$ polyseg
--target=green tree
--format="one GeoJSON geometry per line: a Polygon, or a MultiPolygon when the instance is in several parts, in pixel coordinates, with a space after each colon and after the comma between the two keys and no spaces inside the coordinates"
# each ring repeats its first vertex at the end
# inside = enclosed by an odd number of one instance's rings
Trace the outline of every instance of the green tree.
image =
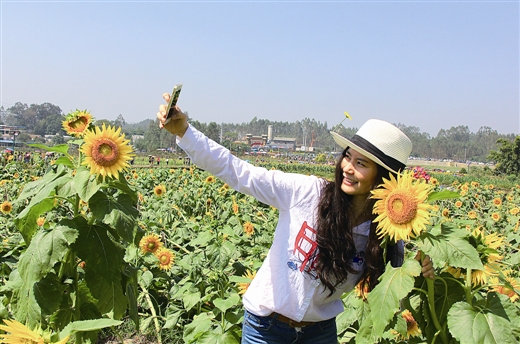
{"type": "Polygon", "coordinates": [[[490,159],[496,163],[495,173],[510,175],[514,174],[516,175],[520,175],[520,135],[517,135],[513,142],[505,139],[498,139],[497,143],[499,146],[497,151],[491,151],[488,157],[490,159]]]}

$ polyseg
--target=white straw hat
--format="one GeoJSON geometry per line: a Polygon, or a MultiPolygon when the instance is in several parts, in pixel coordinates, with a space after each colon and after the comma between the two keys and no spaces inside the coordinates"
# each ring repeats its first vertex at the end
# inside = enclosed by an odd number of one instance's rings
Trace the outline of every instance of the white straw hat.
{"type": "Polygon", "coordinates": [[[399,129],[393,125],[385,121],[376,119],[370,119],[364,123],[354,136],[349,140],[334,132],[331,133],[336,143],[343,148],[350,147],[392,172],[397,173],[405,168],[409,156],[412,150],[412,144],[409,138],[399,129]]]}

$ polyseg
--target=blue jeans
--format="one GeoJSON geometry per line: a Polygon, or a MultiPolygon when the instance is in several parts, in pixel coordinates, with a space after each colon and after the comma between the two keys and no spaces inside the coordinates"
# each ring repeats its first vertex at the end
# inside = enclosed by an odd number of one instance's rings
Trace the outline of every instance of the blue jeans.
{"type": "Polygon", "coordinates": [[[334,344],[338,344],[335,318],[319,322],[315,324],[299,328],[295,328],[284,322],[275,319],[275,317],[267,316],[264,317],[255,315],[245,310],[242,332],[242,344],[334,344]]]}

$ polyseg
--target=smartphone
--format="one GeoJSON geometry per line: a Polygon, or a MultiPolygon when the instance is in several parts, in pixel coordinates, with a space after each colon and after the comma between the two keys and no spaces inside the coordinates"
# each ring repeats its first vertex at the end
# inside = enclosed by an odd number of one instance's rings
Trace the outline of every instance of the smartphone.
{"type": "Polygon", "coordinates": [[[182,88],[182,84],[178,84],[176,85],[175,85],[171,94],[167,109],[166,110],[167,115],[166,119],[167,120],[163,123],[166,124],[170,121],[171,117],[173,114],[172,108],[174,108],[176,104],[180,94],[182,88]]]}

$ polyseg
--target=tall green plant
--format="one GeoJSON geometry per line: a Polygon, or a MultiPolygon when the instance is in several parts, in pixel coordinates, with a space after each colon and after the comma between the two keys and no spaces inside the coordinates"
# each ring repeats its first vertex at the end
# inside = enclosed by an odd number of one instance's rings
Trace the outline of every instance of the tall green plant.
{"type": "Polygon", "coordinates": [[[374,197],[379,199],[373,211],[378,214],[378,234],[384,238],[383,244],[402,239],[408,242],[408,249],[419,250],[422,260],[427,253],[432,260],[439,273],[434,280],[421,277],[421,267],[414,253],[407,254],[403,266],[394,269],[389,263],[376,288],[369,293],[365,301],[356,301],[354,293],[347,296],[351,308],[339,317],[338,322],[345,332],[342,339],[359,343],[390,342],[394,343],[401,341],[435,343],[517,343],[520,337],[520,309],[506,296],[498,292],[497,286],[512,288],[516,294],[518,286],[511,285],[507,270],[500,263],[499,247],[502,242],[494,233],[486,237],[483,230],[471,227],[474,223],[464,220],[445,221],[442,217],[430,224],[429,215],[435,211],[429,204],[458,195],[450,191],[433,191],[424,182],[412,181],[410,175],[405,174],[396,180],[387,181],[382,189],[374,191],[374,197]],[[495,285],[488,283],[487,275],[496,277],[495,285]],[[411,337],[410,328],[417,325],[416,337],[411,337]],[[411,313],[412,322],[406,312],[411,313]]]}
{"type": "Polygon", "coordinates": [[[16,202],[17,206],[23,209],[14,220],[28,247],[20,256],[17,267],[11,273],[3,291],[10,293],[10,302],[14,318],[32,328],[40,326],[60,333],[60,339],[76,331],[76,343],[95,342],[98,330],[104,327],[119,325],[121,318],[129,312],[131,318],[137,323],[137,268],[124,260],[127,249],[138,240],[139,231],[136,222],[138,216],[136,192],[129,186],[122,172],[130,155],[127,140],[111,127],[87,131],[91,118],[88,114],[77,112],[63,124],[75,123],[81,138],[66,144],[49,147],[38,145],[33,146],[60,155],[42,177],[25,185],[16,202]],[[75,157],[68,153],[73,145],[80,147],[79,155],[75,157]]]}

